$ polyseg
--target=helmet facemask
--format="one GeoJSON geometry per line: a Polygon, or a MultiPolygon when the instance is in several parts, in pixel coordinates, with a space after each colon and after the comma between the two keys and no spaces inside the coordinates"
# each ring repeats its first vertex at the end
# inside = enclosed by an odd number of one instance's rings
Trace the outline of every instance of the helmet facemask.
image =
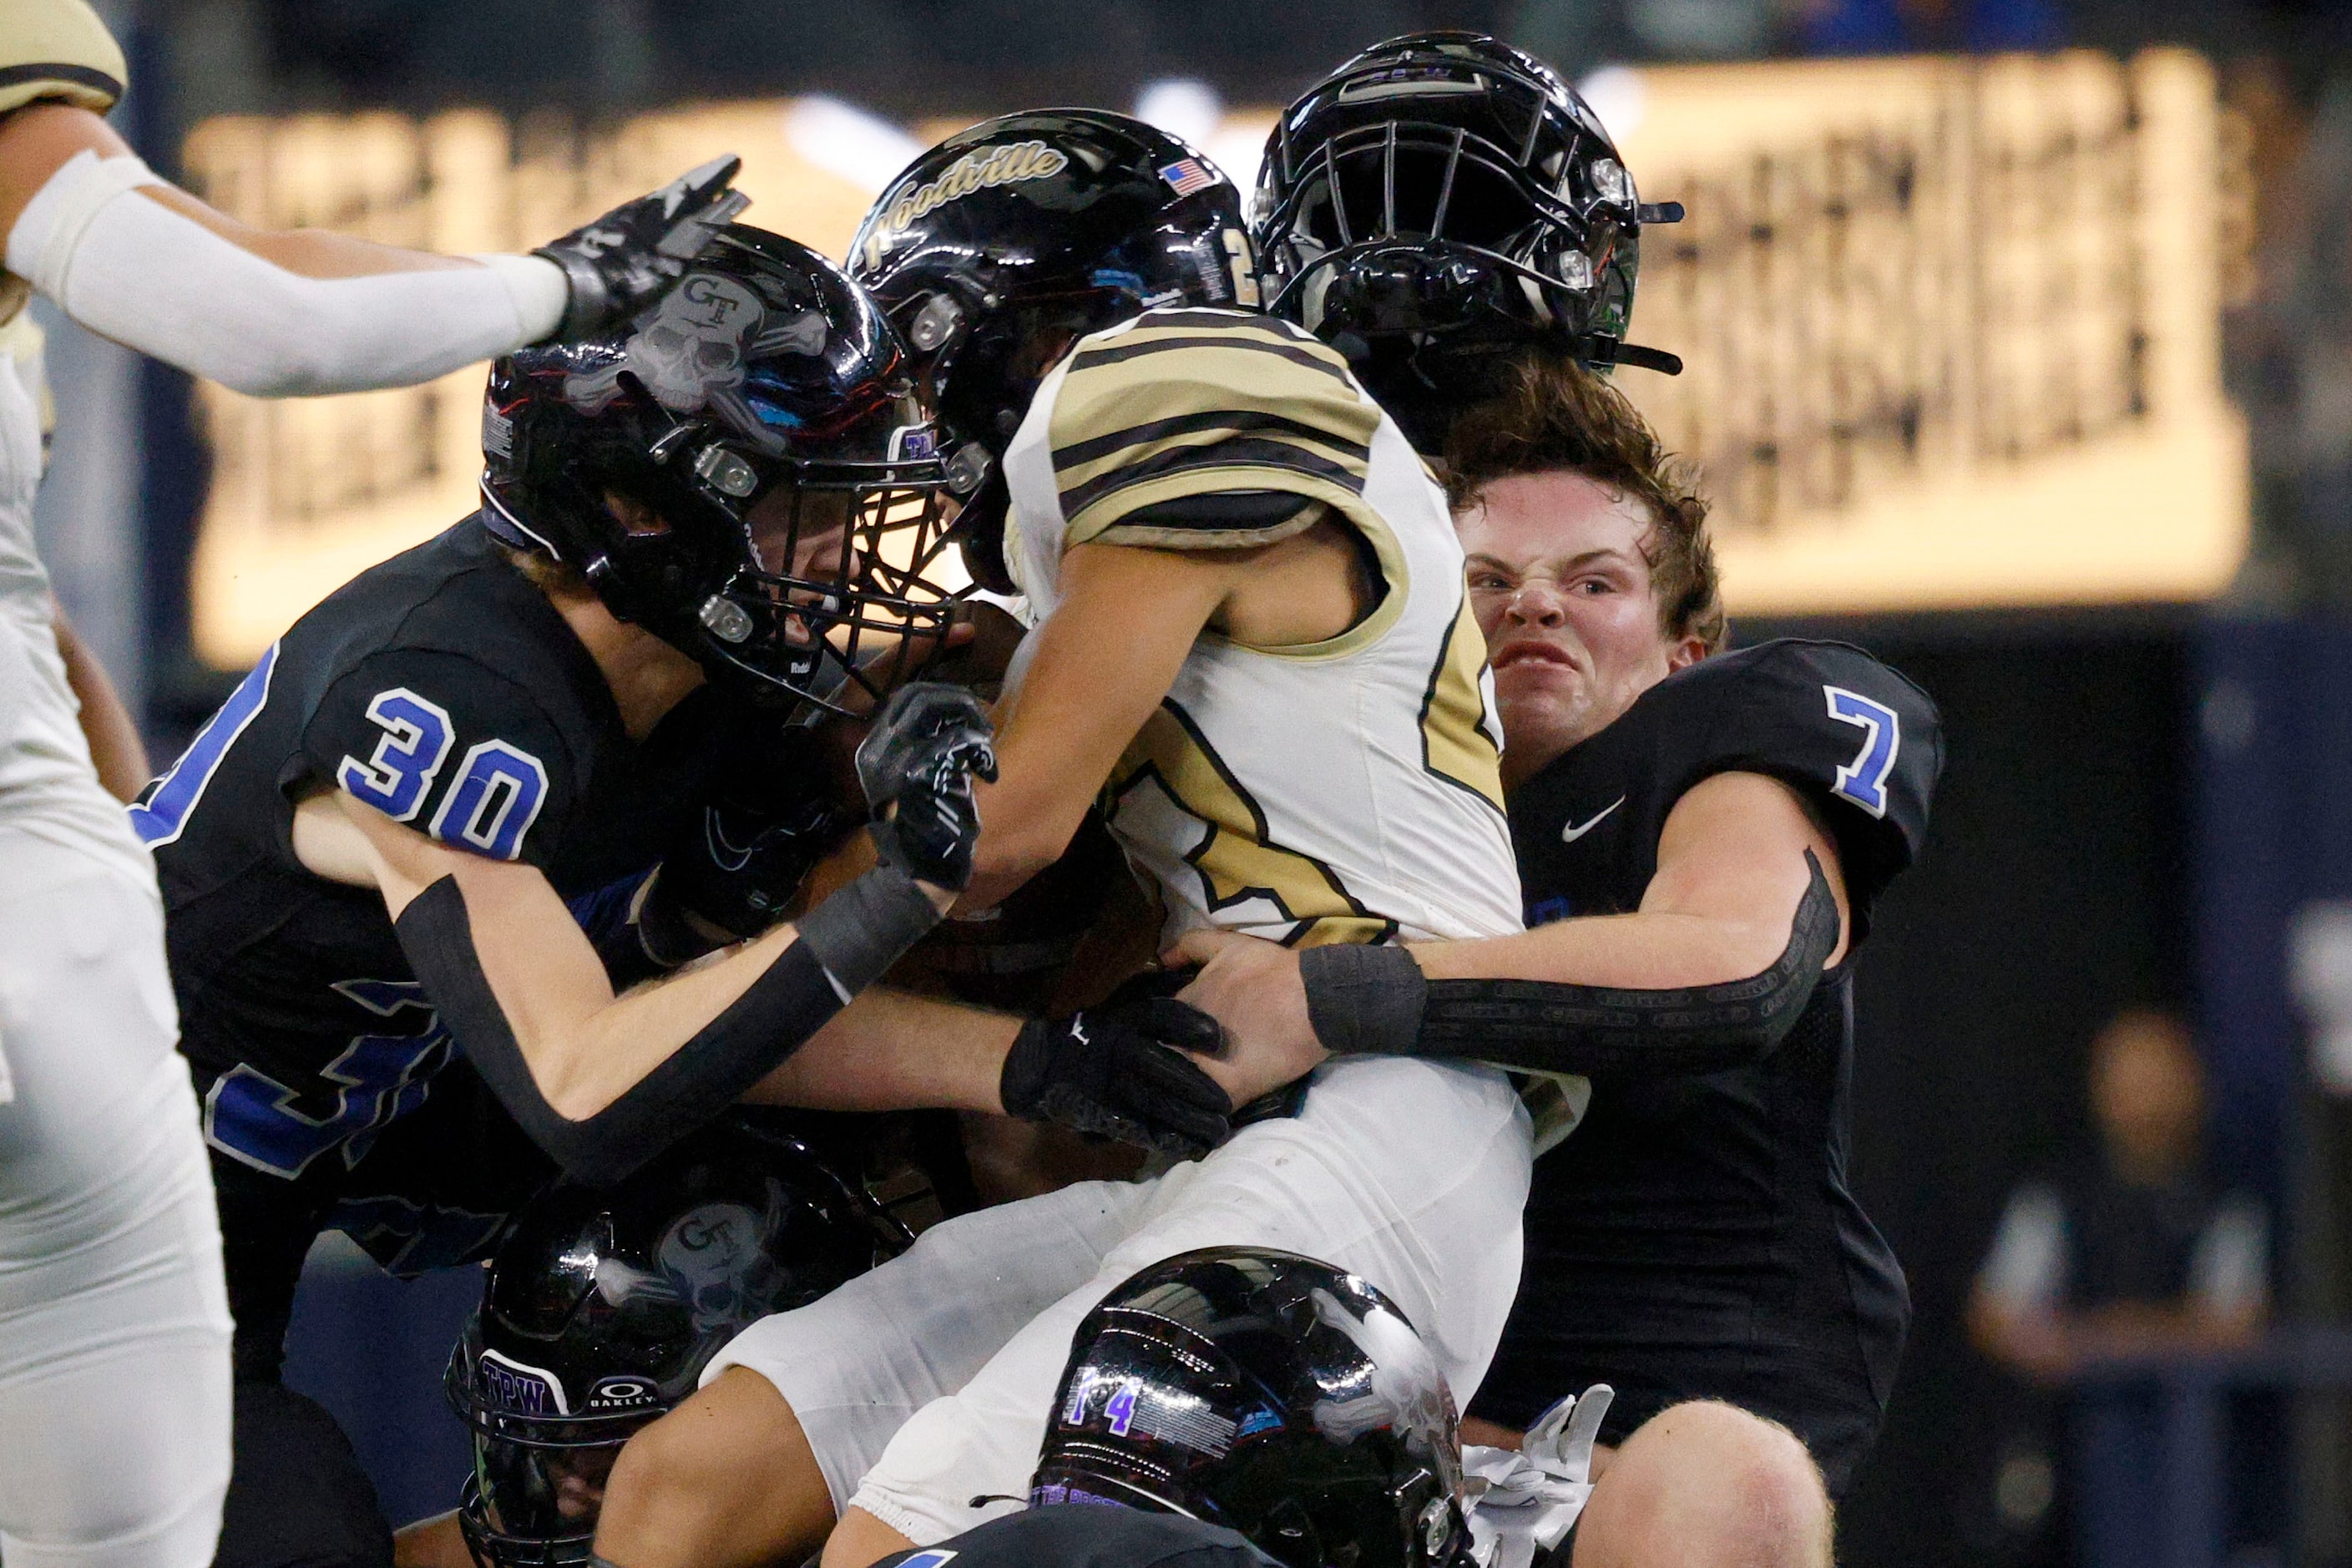
{"type": "Polygon", "coordinates": [[[527,1412],[516,1408],[515,1390],[544,1391],[549,1381],[520,1368],[501,1378],[502,1366],[486,1365],[477,1326],[455,1347],[444,1380],[448,1400],[472,1431],[473,1465],[461,1495],[457,1519],[468,1549],[482,1568],[572,1568],[588,1563],[605,1483],[627,1438],[667,1410],[649,1380],[635,1380],[641,1397],[629,1399],[628,1378],[608,1380],[625,1407],[575,1414],[527,1412]]]}
{"type": "Polygon", "coordinates": [[[915,677],[940,653],[967,576],[946,545],[954,513],[941,466],[935,458],[888,464],[769,464],[719,445],[694,458],[696,478],[707,488],[751,481],[756,488],[744,504],[715,503],[727,521],[737,559],[695,610],[695,652],[826,710],[853,714],[873,710],[894,687],[915,677]]]}
{"type": "Polygon", "coordinates": [[[1677,205],[1643,205],[1598,122],[1546,67],[1487,41],[1456,34],[1381,45],[1310,90],[1279,122],[1268,146],[1255,225],[1272,292],[1268,306],[1334,344],[1424,451],[1433,449],[1454,412],[1500,389],[1497,370],[1519,350],[1543,345],[1600,367],[1626,363],[1674,374],[1681,368],[1675,356],[1627,344],[1642,223],[1678,220],[1677,205]]]}
{"type": "Polygon", "coordinates": [[[964,576],[940,549],[950,509],[933,422],[903,346],[874,304],[833,263],[794,241],[732,224],[674,290],[626,327],[599,339],[522,349],[493,366],[484,417],[484,523],[509,546],[550,556],[579,572],[608,607],[759,697],[845,713],[863,712],[940,649],[964,576]]]}

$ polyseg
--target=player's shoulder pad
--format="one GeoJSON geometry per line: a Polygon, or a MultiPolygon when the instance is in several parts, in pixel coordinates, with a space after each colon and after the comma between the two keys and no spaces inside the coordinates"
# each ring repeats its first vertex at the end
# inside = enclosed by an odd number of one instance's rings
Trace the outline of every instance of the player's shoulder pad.
{"type": "Polygon", "coordinates": [[[1270,316],[1213,309],[1154,310],[1080,341],[1066,361],[1053,394],[1046,437],[1068,542],[1107,542],[1167,548],[1226,548],[1266,543],[1304,529],[1322,513],[1316,501],[1350,512],[1360,503],[1381,411],[1357,383],[1340,354],[1299,327],[1270,316]]]}
{"type": "Polygon", "coordinates": [[[59,100],[104,114],[124,93],[127,72],[121,47],[86,0],[0,0],[0,114],[40,100],[59,100]]]}
{"type": "Polygon", "coordinates": [[[576,726],[565,724],[541,696],[509,675],[455,651],[414,646],[383,648],[357,659],[326,685],[305,721],[300,742],[309,774],[451,847],[496,858],[545,860],[576,796],[584,765],[576,726]]]}
{"type": "Polygon", "coordinates": [[[1864,910],[1890,879],[1915,860],[1925,842],[1934,791],[1944,764],[1944,744],[1937,704],[1917,684],[1856,647],[1832,642],[1780,638],[1705,659],[1656,686],[1635,707],[1657,731],[1661,759],[1684,787],[1717,772],[1753,771],[1779,778],[1801,791],[1837,837],[1850,896],[1864,910]]]}

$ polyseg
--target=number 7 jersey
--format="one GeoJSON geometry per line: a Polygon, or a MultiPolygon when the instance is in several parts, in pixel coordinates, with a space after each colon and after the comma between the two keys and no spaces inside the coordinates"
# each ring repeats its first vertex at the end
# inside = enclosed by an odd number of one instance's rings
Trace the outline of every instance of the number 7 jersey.
{"type": "Polygon", "coordinates": [[[648,769],[655,749],[632,743],[601,670],[551,604],[471,521],[361,575],[300,617],[130,812],[132,829],[153,849],[165,901],[171,969],[212,1148],[239,1163],[290,1181],[325,1166],[355,1164],[386,1126],[423,1103],[451,1047],[400,948],[380,894],[316,876],[296,859],[290,836],[298,799],[334,787],[456,848],[537,866],[588,924],[600,903],[619,901],[653,864],[692,783],[648,769]]]}

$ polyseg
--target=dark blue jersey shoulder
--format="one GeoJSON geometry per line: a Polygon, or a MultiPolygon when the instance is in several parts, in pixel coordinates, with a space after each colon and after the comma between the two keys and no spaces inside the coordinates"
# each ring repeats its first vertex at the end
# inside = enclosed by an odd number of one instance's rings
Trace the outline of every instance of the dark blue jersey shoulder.
{"type": "Polygon", "coordinates": [[[294,1178],[332,1152],[349,1165],[392,1121],[420,1105],[447,1053],[433,1005],[412,975],[379,894],[313,875],[293,855],[294,807],[307,795],[336,788],[458,849],[536,865],[576,910],[600,906],[600,894],[643,877],[701,789],[696,758],[662,744],[668,722],[644,747],[632,742],[598,666],[546,596],[472,520],[360,575],[299,619],[132,812],[133,826],[154,850],[167,910],[167,942],[187,1054],[205,1095],[206,1131],[215,1150],[272,1174],[294,1178]]]}
{"type": "Polygon", "coordinates": [[[1675,805],[1691,787],[1720,772],[1753,772],[1780,779],[1799,792],[1835,839],[1859,936],[1880,893],[1919,854],[1944,754],[1939,717],[1933,700],[1909,679],[1857,647],[1833,642],[1780,639],[1712,657],[1669,677],[1643,694],[1613,723],[1558,758],[1515,793],[1511,814],[1530,921],[1632,910],[1654,873],[1659,836],[1675,805]]]}

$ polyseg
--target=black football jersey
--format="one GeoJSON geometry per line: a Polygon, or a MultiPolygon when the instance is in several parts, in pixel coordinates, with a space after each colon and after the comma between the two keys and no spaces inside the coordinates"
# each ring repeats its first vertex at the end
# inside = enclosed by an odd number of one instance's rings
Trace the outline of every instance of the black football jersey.
{"type": "Polygon", "coordinates": [[[539,867],[587,928],[618,915],[700,793],[713,743],[666,744],[680,731],[713,732],[707,690],[679,706],[645,746],[631,742],[600,668],[542,592],[514,568],[475,519],[355,578],[295,623],[131,812],[134,827],[156,853],[185,1052],[204,1099],[205,1136],[217,1155],[286,1181],[358,1164],[386,1129],[422,1105],[452,1057],[449,1038],[407,964],[379,893],[320,879],[297,862],[289,836],[297,800],[333,786],[455,847],[539,867]]]}
{"type": "Polygon", "coordinates": [[[1853,956],[1878,896],[1920,851],[1943,752],[1937,710],[1923,690],[1859,649],[1835,643],[1779,640],[1705,659],[1648,689],[1622,716],[1524,783],[1509,804],[1529,923],[1636,910],[1655,871],[1660,832],[1677,800],[1703,779],[1732,770],[1767,774],[1795,788],[1836,842],[1853,917],[1854,944],[1819,984],[1789,1036],[1760,1063],[1705,1076],[1600,1078],[1575,1133],[1537,1161],[1528,1205],[1523,1286],[1494,1365],[1471,1412],[1521,1429],[1557,1398],[1604,1381],[1618,1391],[1601,1437],[1615,1443],[1667,1405],[1694,1397],[1724,1398],[1786,1423],[1807,1441],[1838,1491],[1876,1433],[1908,1320],[1901,1269],[1847,1186],[1853,956]]]}

